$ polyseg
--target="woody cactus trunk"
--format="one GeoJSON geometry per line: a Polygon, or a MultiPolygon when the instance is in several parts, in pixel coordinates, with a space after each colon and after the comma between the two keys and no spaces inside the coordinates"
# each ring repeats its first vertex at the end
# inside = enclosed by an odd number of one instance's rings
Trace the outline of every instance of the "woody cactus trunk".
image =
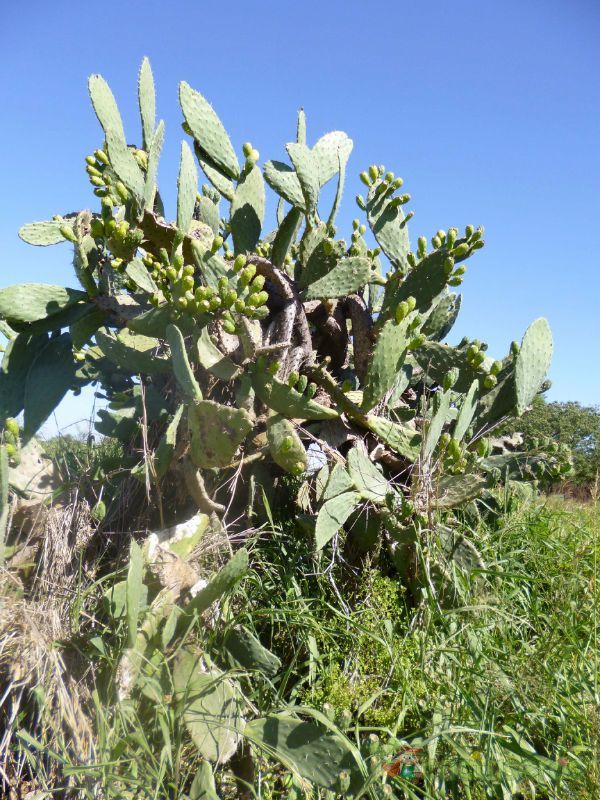
{"type": "Polygon", "coordinates": [[[144,454],[132,472],[158,492],[167,475],[175,475],[197,507],[226,523],[227,478],[237,475],[237,493],[248,491],[243,507],[251,515],[264,487],[290,472],[303,520],[314,533],[314,548],[324,548],[345,526],[360,551],[384,541],[393,555],[437,512],[466,504],[497,480],[527,479],[569,468],[563,455],[509,450],[491,436],[495,426],[509,416],[522,414],[543,386],[553,350],[548,322],[538,318],[502,359],[490,359],[484,342],[464,340],[455,346],[444,343],[459,312],[466,262],[483,247],[483,228],[438,230],[429,241],[422,235],[411,248],[403,179],[375,164],[360,174],[366,194],[355,199],[363,218],[354,220],[349,241],[339,237],[336,225],[353,140],[340,130],[327,133],[309,147],[304,112],[299,112],[295,141],[286,144],[287,161],[260,161],[253,144],[244,143],[242,162],[212,105],[185,81],[178,88],[188,142],[182,141],[175,220],[167,218],[156,180],[164,136],[164,122],[156,123],[154,80],[147,59],[139,73],[140,146],[130,145],[113,94],[101,75],[89,78],[90,99],[103,132],[102,146],[86,159],[86,169],[100,207],[25,225],[19,236],[31,245],[71,244],[77,288],[27,283],[0,289],[1,329],[8,339],[0,374],[0,416],[6,421],[1,469],[17,461],[20,438],[32,438],[67,392],[92,383],[110,400],[95,425],[100,434],[119,438],[144,454]],[[266,186],[276,194],[276,228],[265,230],[266,186]],[[331,210],[319,203],[320,190],[331,180],[337,185],[331,210]],[[23,431],[15,431],[14,418],[24,411],[23,431]],[[198,187],[198,165],[209,182],[198,187]]]}

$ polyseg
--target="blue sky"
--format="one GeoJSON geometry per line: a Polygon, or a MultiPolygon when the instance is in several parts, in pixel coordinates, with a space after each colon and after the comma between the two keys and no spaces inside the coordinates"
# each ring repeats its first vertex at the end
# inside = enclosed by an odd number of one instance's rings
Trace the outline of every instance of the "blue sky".
{"type": "MultiPolygon", "coordinates": [[[[339,219],[340,234],[358,213],[353,197],[361,188],[357,174],[374,161],[403,176],[412,200],[411,240],[453,225],[484,224],[486,246],[470,263],[463,289],[463,307],[452,338],[468,335],[489,342],[491,355],[504,355],[512,338],[520,338],[530,321],[542,315],[549,319],[556,339],[550,398],[600,404],[599,320],[600,268],[597,240],[600,230],[600,4],[592,0],[454,0],[388,1],[220,2],[104,2],[77,9],[70,1],[38,2],[3,4],[0,56],[2,116],[0,166],[4,203],[0,217],[1,285],[30,281],[73,284],[68,245],[42,249],[21,244],[16,232],[22,223],[90,206],[94,201],[84,169],[84,157],[101,143],[100,129],[87,98],[87,76],[98,71],[108,80],[120,104],[130,142],[140,138],[135,95],[137,70],[144,54],[150,57],[157,85],[158,113],[166,122],[166,143],[158,179],[172,212],[182,120],[177,102],[177,82],[183,78],[211,100],[238,149],[249,138],[265,159],[284,157],[284,144],[294,138],[296,109],[302,104],[307,112],[309,144],[329,129],[344,129],[354,140],[344,206],[339,219]]],[[[89,392],[84,399],[67,401],[58,417],[61,425],[88,413],[89,392]]]]}

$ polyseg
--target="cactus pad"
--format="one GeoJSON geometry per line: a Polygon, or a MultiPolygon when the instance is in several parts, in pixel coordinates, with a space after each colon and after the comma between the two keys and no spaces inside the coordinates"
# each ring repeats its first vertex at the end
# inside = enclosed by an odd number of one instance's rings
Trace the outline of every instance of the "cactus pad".
{"type": "Polygon", "coordinates": [[[253,423],[249,413],[245,410],[219,404],[211,400],[199,400],[188,407],[188,420],[191,436],[191,457],[195,464],[201,468],[225,467],[232,461],[239,446],[253,427],[253,423]]]}

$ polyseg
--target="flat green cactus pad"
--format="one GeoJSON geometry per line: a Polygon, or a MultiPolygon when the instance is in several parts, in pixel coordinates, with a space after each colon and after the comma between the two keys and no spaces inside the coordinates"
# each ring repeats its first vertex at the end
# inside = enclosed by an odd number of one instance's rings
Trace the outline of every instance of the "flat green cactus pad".
{"type": "Polygon", "coordinates": [[[539,318],[530,325],[525,334],[515,363],[515,380],[517,404],[517,411],[519,415],[525,411],[539,391],[545,378],[552,359],[553,345],[552,335],[547,320],[543,318],[539,318]]]}
{"type": "Polygon", "coordinates": [[[232,461],[239,446],[253,427],[252,419],[246,410],[225,406],[210,400],[202,400],[190,405],[188,409],[188,419],[191,436],[191,458],[199,468],[225,467],[232,461]]]}
{"type": "Polygon", "coordinates": [[[334,419],[339,416],[339,412],[334,409],[324,406],[309,398],[275,378],[265,369],[255,365],[252,369],[252,381],[257,397],[271,409],[289,418],[309,420],[321,420],[334,419]]]}

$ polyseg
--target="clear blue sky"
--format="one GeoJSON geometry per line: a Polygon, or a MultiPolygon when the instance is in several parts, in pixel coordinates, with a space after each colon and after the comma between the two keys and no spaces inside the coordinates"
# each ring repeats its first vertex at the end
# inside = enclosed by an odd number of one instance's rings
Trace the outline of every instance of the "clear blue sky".
{"type": "MultiPolygon", "coordinates": [[[[413,195],[411,237],[469,223],[485,225],[486,248],[469,262],[461,314],[454,333],[488,340],[491,354],[501,356],[536,316],[548,316],[556,339],[550,398],[600,404],[600,248],[600,3],[594,0],[430,0],[265,2],[155,2],[105,2],[79,7],[68,1],[3,3],[0,55],[1,161],[3,211],[0,217],[1,286],[25,280],[73,284],[68,245],[43,250],[20,243],[16,232],[22,223],[90,206],[93,201],[83,164],[85,156],[101,143],[100,131],[87,97],[87,76],[98,71],[108,80],[119,101],[130,141],[140,137],[135,97],[137,71],[143,55],[149,55],[156,78],[159,115],[165,119],[167,138],[158,179],[168,201],[173,201],[181,130],[176,84],[184,78],[212,101],[237,147],[250,138],[263,159],[284,157],[284,143],[293,139],[296,109],[302,104],[307,111],[309,143],[328,130],[343,129],[355,140],[341,226],[357,215],[354,196],[360,189],[358,173],[374,161],[405,177],[405,188],[413,195]]],[[[61,423],[81,412],[81,401],[67,403],[61,423]]]]}

